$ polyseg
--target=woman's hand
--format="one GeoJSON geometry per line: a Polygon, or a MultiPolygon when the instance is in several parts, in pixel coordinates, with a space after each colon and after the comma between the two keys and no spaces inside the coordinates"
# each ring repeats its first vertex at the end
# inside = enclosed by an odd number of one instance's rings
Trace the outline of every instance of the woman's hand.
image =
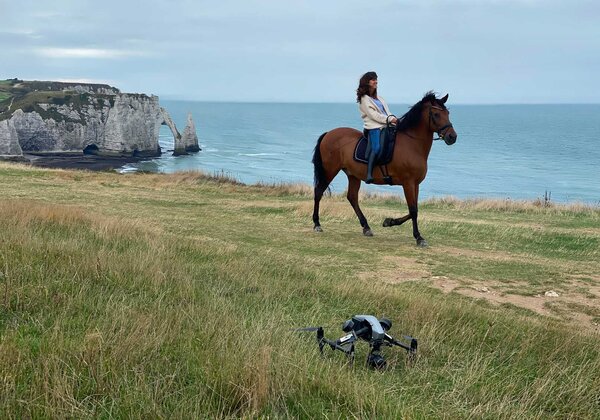
{"type": "Polygon", "coordinates": [[[390,123],[395,125],[397,122],[397,118],[392,116],[389,120],[390,123]]]}

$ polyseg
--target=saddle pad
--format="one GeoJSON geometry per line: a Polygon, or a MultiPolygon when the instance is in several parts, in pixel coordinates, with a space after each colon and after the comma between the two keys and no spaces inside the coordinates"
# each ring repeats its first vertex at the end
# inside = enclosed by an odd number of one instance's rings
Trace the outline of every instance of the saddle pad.
{"type": "Polygon", "coordinates": [[[358,141],[355,148],[353,156],[355,161],[363,163],[368,163],[368,161],[365,157],[367,146],[367,140],[363,135],[358,141]]]}
{"type": "MultiPolygon", "coordinates": [[[[383,149],[380,153],[379,158],[376,159],[374,164],[377,166],[388,164],[392,159],[394,150],[395,142],[393,137],[392,141],[384,141],[382,145],[383,149]]],[[[353,157],[355,161],[367,164],[368,160],[365,156],[366,151],[368,142],[366,138],[362,136],[357,143],[354,152],[353,157]]]]}

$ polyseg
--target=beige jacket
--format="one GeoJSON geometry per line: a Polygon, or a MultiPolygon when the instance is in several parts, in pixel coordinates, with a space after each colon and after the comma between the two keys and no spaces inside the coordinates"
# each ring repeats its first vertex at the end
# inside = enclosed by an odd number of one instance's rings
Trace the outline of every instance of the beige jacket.
{"type": "Polygon", "coordinates": [[[364,124],[364,129],[373,129],[385,127],[387,118],[391,114],[387,105],[381,96],[377,97],[383,105],[388,115],[384,115],[377,106],[371,97],[363,95],[359,104],[359,108],[364,124]]]}

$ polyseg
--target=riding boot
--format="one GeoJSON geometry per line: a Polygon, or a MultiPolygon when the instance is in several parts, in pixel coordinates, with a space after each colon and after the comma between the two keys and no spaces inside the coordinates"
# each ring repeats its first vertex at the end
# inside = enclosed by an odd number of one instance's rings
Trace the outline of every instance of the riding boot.
{"type": "Polygon", "coordinates": [[[372,173],[375,159],[377,154],[373,152],[371,152],[368,159],[367,177],[365,183],[369,184],[373,182],[373,178],[372,173]]]}

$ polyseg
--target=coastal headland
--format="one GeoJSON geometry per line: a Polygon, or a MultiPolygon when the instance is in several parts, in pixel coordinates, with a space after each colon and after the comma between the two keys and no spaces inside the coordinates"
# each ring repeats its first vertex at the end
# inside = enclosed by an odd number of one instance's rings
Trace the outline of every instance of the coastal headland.
{"type": "Polygon", "coordinates": [[[133,93],[123,93],[118,89],[109,85],[44,81],[25,81],[17,79],[0,80],[0,160],[27,161],[41,165],[93,168],[105,166],[113,166],[120,160],[129,161],[158,156],[162,153],[158,140],[160,125],[167,125],[171,130],[174,141],[173,155],[192,153],[200,150],[194,122],[190,114],[183,135],[179,132],[167,110],[160,106],[158,96],[133,93]]]}
{"type": "Polygon", "coordinates": [[[375,236],[366,239],[344,195],[332,195],[321,202],[323,234],[312,232],[310,185],[245,185],[228,178],[193,172],[170,174],[133,174],[45,169],[5,161],[0,166],[0,418],[79,417],[232,417],[483,418],[598,418],[600,414],[600,276],[600,210],[596,207],[535,202],[436,199],[420,204],[421,232],[431,245],[426,250],[415,247],[410,225],[393,228],[376,227],[383,218],[406,213],[406,206],[398,197],[370,195],[362,196],[363,211],[373,224],[375,236]],[[407,365],[404,353],[385,348],[389,369],[375,373],[361,363],[368,349],[359,346],[355,366],[348,366],[343,355],[329,351],[320,356],[313,333],[297,333],[294,328],[323,325],[329,338],[341,336],[341,322],[355,314],[371,314],[393,320],[392,335],[409,334],[420,339],[417,362],[407,365]]]}

